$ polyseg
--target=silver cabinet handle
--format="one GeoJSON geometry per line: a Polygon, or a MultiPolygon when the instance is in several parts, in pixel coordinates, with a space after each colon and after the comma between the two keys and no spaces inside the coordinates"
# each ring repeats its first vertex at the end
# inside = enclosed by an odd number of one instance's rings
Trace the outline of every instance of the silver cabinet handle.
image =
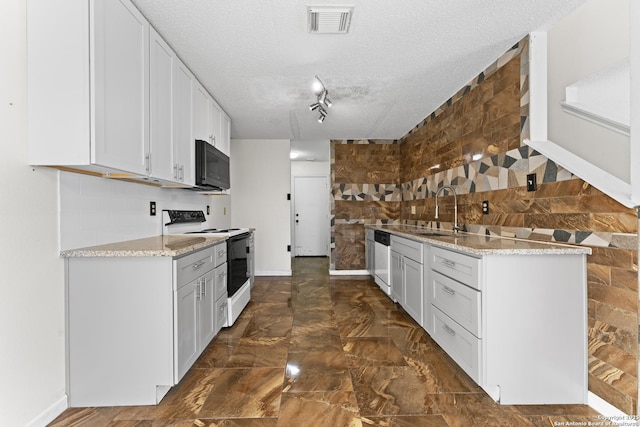
{"type": "Polygon", "coordinates": [[[205,264],[205,261],[201,261],[197,262],[192,265],[194,271],[198,269],[203,265],[205,264]]]}
{"type": "Polygon", "coordinates": [[[196,284],[196,299],[199,300],[201,299],[201,281],[199,280],[196,284]]]}
{"type": "Polygon", "coordinates": [[[222,304],[219,308],[220,311],[224,311],[226,308],[228,304],[227,302],[226,302],[222,304]]]}
{"type": "Polygon", "coordinates": [[[151,153],[147,153],[145,156],[145,168],[147,173],[150,174],[151,174],[151,153]]]}
{"type": "Polygon", "coordinates": [[[201,292],[201,298],[207,297],[206,296],[206,278],[204,278],[202,279],[201,292]]]}
{"type": "Polygon", "coordinates": [[[221,257],[221,256],[225,255],[225,251],[224,250],[220,250],[219,252],[218,250],[217,256],[221,257]]]}
{"type": "Polygon", "coordinates": [[[455,336],[456,334],[456,332],[451,328],[445,324],[443,324],[443,328],[446,332],[452,336],[455,336]]]}
{"type": "Polygon", "coordinates": [[[456,265],[457,264],[453,261],[448,259],[443,259],[442,263],[446,266],[452,268],[454,268],[456,265]]]}
{"type": "Polygon", "coordinates": [[[180,174],[179,179],[180,181],[184,181],[184,166],[180,164],[179,169],[180,174]]]}
{"type": "Polygon", "coordinates": [[[452,289],[445,285],[443,285],[443,291],[452,296],[456,294],[456,291],[452,289]]]}

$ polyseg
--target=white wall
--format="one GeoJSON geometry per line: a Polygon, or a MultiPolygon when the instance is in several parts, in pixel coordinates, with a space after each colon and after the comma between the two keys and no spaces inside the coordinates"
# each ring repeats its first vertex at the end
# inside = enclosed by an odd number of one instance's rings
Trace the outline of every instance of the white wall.
{"type": "Polygon", "coordinates": [[[206,217],[209,227],[227,226],[228,218],[224,218],[223,211],[217,203],[212,207],[214,197],[202,195],[185,189],[156,188],[151,186],[101,178],[74,173],[60,172],[60,221],[61,249],[69,249],[153,236],[162,235],[162,209],[203,210],[206,214],[206,206],[209,205],[211,214],[206,217]],[[156,201],[157,216],[149,216],[149,201],[156,201]]]}
{"type": "Polygon", "coordinates": [[[33,169],[27,165],[26,5],[25,0],[3,0],[0,4],[0,50],[3,56],[0,72],[0,221],[3,225],[0,251],[0,425],[7,426],[43,425],[66,407],[65,382],[64,265],[58,254],[57,229],[57,215],[58,195],[57,172],[49,169],[33,169]]]}
{"type": "Polygon", "coordinates": [[[565,87],[588,77],[629,57],[629,0],[590,0],[557,24],[548,33],[548,139],[626,182],[630,182],[629,137],[563,112],[560,103],[565,100],[565,87]]]}
{"type": "Polygon", "coordinates": [[[289,156],[290,140],[231,140],[231,225],[235,227],[256,227],[255,238],[256,275],[291,275],[291,261],[287,246],[291,244],[290,225],[290,201],[286,200],[291,191],[291,169],[289,156]]]}

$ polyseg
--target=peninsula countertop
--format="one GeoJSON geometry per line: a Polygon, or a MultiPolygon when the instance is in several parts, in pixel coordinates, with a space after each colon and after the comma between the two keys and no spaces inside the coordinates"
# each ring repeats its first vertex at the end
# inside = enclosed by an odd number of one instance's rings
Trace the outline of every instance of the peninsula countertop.
{"type": "Polygon", "coordinates": [[[228,238],[225,236],[201,235],[196,236],[174,235],[167,236],[158,236],[87,247],[75,249],[65,250],[60,253],[61,257],[67,258],[80,257],[152,257],[156,256],[177,257],[224,241],[228,238]]]}
{"type": "Polygon", "coordinates": [[[573,254],[591,254],[591,248],[566,244],[541,242],[532,240],[476,234],[463,232],[454,233],[449,230],[434,229],[405,225],[365,225],[366,228],[385,231],[391,234],[419,241],[423,241],[435,245],[479,256],[492,254],[499,255],[516,255],[573,254]]]}

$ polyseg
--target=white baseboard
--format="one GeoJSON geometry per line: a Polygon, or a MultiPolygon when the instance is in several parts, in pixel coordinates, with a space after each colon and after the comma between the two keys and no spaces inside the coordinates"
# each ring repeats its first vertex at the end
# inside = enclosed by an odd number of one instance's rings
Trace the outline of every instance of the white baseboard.
{"type": "Polygon", "coordinates": [[[593,409],[597,411],[605,417],[621,417],[620,420],[635,420],[635,416],[633,419],[623,412],[599,396],[590,392],[587,396],[587,405],[593,409]]]}
{"type": "Polygon", "coordinates": [[[330,270],[329,273],[331,275],[369,275],[369,272],[366,270],[330,270]]]}
{"type": "Polygon", "coordinates": [[[68,408],[68,399],[66,394],[40,414],[25,425],[25,427],[43,427],[47,425],[57,417],[68,408]]]}
{"type": "Polygon", "coordinates": [[[275,271],[257,271],[255,272],[255,276],[291,276],[293,271],[289,270],[277,270],[275,271]]]}

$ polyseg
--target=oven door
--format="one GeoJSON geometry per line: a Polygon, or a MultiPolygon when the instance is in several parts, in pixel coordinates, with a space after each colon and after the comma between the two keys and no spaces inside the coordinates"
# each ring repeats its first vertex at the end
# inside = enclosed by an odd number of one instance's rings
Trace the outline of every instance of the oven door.
{"type": "Polygon", "coordinates": [[[244,233],[239,235],[229,237],[227,241],[228,285],[227,286],[228,298],[230,298],[249,280],[248,267],[248,243],[250,233],[244,233]]]}

